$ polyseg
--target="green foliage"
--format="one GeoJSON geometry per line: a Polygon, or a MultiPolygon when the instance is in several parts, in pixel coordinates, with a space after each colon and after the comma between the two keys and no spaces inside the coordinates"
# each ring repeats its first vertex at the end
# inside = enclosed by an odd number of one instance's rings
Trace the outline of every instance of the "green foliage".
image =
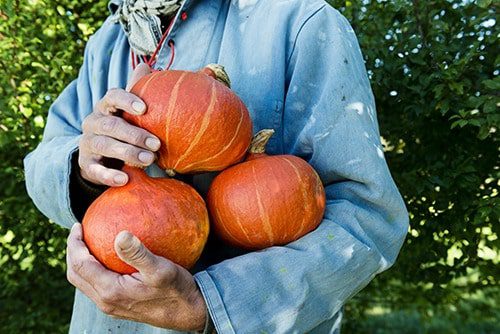
{"type": "MultiPolygon", "coordinates": [[[[499,263],[499,154],[498,131],[500,120],[498,33],[496,18],[498,2],[490,0],[467,1],[457,0],[377,0],[349,1],[331,0],[332,4],[352,22],[360,40],[376,99],[385,152],[394,177],[406,201],[411,217],[411,231],[396,266],[376,279],[347,306],[347,316],[353,320],[346,323],[346,332],[361,333],[422,333],[497,332],[500,317],[495,296],[498,292],[499,263]]],[[[66,332],[69,320],[73,291],[65,280],[64,267],[65,231],[46,221],[33,206],[25,191],[21,159],[40,141],[48,108],[58,94],[77,74],[85,42],[107,15],[106,1],[78,0],[7,0],[0,8],[0,170],[0,327],[1,333],[66,332]]]]}
{"type": "Polygon", "coordinates": [[[382,305],[390,310],[414,307],[426,318],[430,318],[426,310],[447,309],[471,298],[476,293],[488,287],[496,287],[500,276],[498,247],[499,217],[500,212],[498,193],[499,182],[498,131],[500,120],[498,33],[496,18],[497,7],[490,1],[426,1],[412,0],[382,1],[366,0],[357,2],[343,1],[332,1],[352,22],[362,46],[376,99],[380,125],[387,159],[397,183],[405,199],[411,218],[411,230],[395,268],[377,278],[371,285],[353,300],[348,309],[352,314],[361,315],[374,306],[382,305]]]}
{"type": "Polygon", "coordinates": [[[6,5],[3,0],[0,11],[0,66],[2,73],[0,80],[0,242],[0,333],[50,333],[67,331],[73,299],[73,291],[65,279],[65,264],[64,253],[66,232],[46,220],[31,203],[25,191],[22,158],[30,151],[34,149],[41,138],[48,108],[58,94],[76,75],[82,56],[85,42],[93,30],[89,27],[97,27],[106,13],[105,2],[100,3],[90,0],[53,1],[49,0],[13,1],[7,0],[6,5]]]}

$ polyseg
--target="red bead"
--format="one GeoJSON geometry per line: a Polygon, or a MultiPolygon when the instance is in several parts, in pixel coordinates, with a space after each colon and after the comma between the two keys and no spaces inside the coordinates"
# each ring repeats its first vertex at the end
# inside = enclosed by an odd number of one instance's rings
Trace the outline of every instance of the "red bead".
{"type": "Polygon", "coordinates": [[[181,17],[181,18],[183,21],[187,20],[188,16],[186,12],[182,12],[181,17]]]}

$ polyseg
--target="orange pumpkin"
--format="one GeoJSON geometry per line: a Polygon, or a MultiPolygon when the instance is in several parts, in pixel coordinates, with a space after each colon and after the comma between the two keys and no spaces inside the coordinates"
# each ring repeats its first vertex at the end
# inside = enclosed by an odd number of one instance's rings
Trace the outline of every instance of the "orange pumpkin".
{"type": "Polygon", "coordinates": [[[252,138],[252,123],[247,109],[238,96],[231,91],[229,78],[221,65],[209,65],[197,73],[186,71],[165,71],[155,72],[144,77],[135,84],[131,91],[142,99],[148,107],[144,115],[137,116],[125,113],[124,117],[128,122],[143,128],[156,135],[161,141],[157,164],[171,176],[177,173],[191,173],[222,170],[239,161],[244,157],[252,138]]]}
{"type": "Polygon", "coordinates": [[[109,269],[122,274],[128,274],[138,271],[118,258],[114,248],[114,239],[120,231],[127,230],[139,238],[150,251],[157,255],[162,256],[186,268],[192,267],[200,256],[208,237],[209,229],[208,213],[204,202],[200,195],[190,186],[177,180],[164,178],[150,178],[142,169],[126,166],[122,169],[129,175],[129,181],[125,186],[110,188],[94,201],[87,211],[82,223],[84,240],[91,253],[105,266],[109,269]]]}
{"type": "Polygon", "coordinates": [[[274,130],[263,130],[256,135],[246,161],[225,170],[216,177],[210,187],[207,197],[207,203],[213,224],[214,232],[227,242],[235,246],[248,249],[260,249],[276,245],[283,245],[291,242],[313,230],[320,224],[325,210],[325,195],[324,188],[319,177],[313,168],[306,161],[291,155],[268,156],[263,151],[274,130]]]}

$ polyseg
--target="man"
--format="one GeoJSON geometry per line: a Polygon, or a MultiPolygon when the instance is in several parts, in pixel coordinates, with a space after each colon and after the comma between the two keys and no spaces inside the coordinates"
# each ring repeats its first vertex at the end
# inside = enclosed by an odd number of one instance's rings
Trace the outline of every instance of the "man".
{"type": "MultiPolygon", "coordinates": [[[[218,333],[331,333],[339,331],[343,304],[378,274],[394,263],[408,228],[407,212],[386,165],[380,143],[374,101],[355,34],[344,17],[322,0],[250,0],[122,1],[112,0],[109,7],[115,13],[87,43],[84,62],[77,79],[69,85],[50,109],[43,141],[25,160],[28,193],[43,213],[62,226],[73,227],[68,240],[68,280],[77,287],[70,333],[171,333],[206,330],[213,324],[218,333]],[[290,153],[306,159],[317,171],[325,185],[327,204],[324,220],[316,230],[289,245],[243,254],[211,239],[193,275],[163,258],[153,255],[129,232],[121,232],[115,240],[115,249],[121,258],[139,270],[138,274],[121,276],[105,269],[89,253],[81,237],[80,219],[91,201],[107,186],[121,186],[127,182],[127,175],[108,163],[108,157],[148,167],[151,175],[163,175],[152,161],[159,144],[154,136],[123,121],[116,112],[145,113],[147,108],[140,99],[121,89],[150,71],[144,64],[132,69],[141,54],[150,55],[155,48],[149,41],[159,41],[159,16],[175,15],[168,36],[161,45],[153,67],[196,70],[211,62],[224,65],[233,82],[232,88],[248,106],[256,129],[273,128],[276,132],[268,146],[269,154],[290,153]]],[[[208,174],[193,177],[192,183],[202,194],[211,178],[208,174]]]]}

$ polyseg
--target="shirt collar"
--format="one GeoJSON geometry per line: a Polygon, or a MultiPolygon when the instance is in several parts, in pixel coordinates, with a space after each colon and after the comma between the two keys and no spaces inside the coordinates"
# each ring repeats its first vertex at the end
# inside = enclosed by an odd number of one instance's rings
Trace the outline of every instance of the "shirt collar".
{"type": "MultiPolygon", "coordinates": [[[[123,1],[124,0],[110,0],[108,3],[108,10],[109,10],[111,14],[115,14],[115,13],[119,6],[123,1]]],[[[196,0],[186,0],[182,2],[181,7],[180,9],[184,8],[189,5],[196,0]]]]}

